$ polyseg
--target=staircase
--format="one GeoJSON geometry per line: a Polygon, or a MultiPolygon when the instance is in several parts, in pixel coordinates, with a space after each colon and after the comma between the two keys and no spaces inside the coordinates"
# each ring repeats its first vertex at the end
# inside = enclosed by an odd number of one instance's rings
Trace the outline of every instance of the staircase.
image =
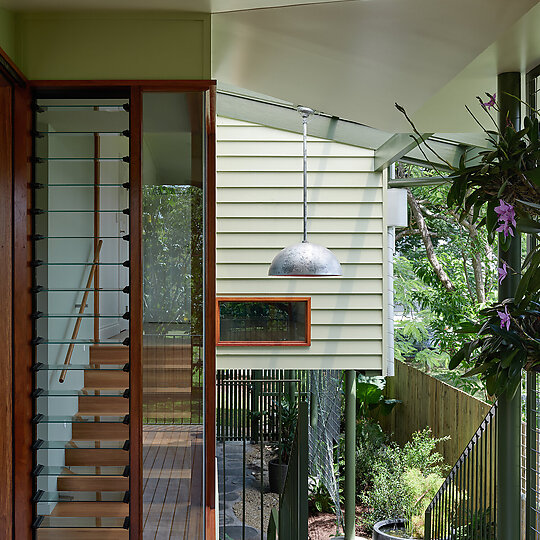
{"type": "Polygon", "coordinates": [[[37,497],[41,503],[49,502],[52,510],[49,515],[42,516],[36,532],[36,540],[120,540],[129,538],[128,524],[129,508],[129,427],[127,417],[129,410],[129,395],[126,391],[129,387],[129,372],[121,370],[129,359],[129,349],[121,345],[95,345],[90,347],[88,368],[84,372],[84,386],[78,393],[78,410],[72,425],[72,438],[64,447],[64,465],[56,479],[56,492],[38,492],[37,497]]]}
{"type": "MultiPolygon", "coordinates": [[[[52,448],[63,453],[63,466],[58,470],[45,471],[54,467],[35,468],[35,475],[49,474],[56,477],[56,489],[38,490],[35,500],[43,510],[35,522],[36,540],[120,540],[129,538],[129,426],[128,422],[129,406],[129,373],[123,369],[129,360],[129,348],[123,345],[99,345],[91,345],[89,352],[89,364],[84,367],[84,387],[79,391],[62,390],[58,393],[51,392],[43,393],[51,397],[77,395],[77,412],[73,417],[71,428],[72,439],[67,443],[42,441],[41,451],[52,448]]],[[[191,418],[193,347],[185,343],[163,346],[150,341],[143,349],[144,422],[156,424],[178,424],[191,418]]]]}
{"type": "Polygon", "coordinates": [[[172,342],[165,344],[162,336],[145,336],[145,345],[143,349],[143,424],[168,424],[189,422],[192,415],[191,404],[193,399],[197,399],[193,395],[192,380],[193,346],[181,339],[175,340],[165,340],[172,342]]]}

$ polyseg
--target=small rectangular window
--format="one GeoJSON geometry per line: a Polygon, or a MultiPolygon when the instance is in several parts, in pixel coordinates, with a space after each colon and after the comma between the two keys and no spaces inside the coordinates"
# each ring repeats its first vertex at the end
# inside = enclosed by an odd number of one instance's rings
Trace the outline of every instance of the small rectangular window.
{"type": "Polygon", "coordinates": [[[311,317],[310,309],[311,305],[311,298],[234,298],[217,298],[217,345],[253,346],[258,345],[271,346],[275,345],[282,346],[288,345],[309,346],[311,341],[310,331],[311,317]]]}

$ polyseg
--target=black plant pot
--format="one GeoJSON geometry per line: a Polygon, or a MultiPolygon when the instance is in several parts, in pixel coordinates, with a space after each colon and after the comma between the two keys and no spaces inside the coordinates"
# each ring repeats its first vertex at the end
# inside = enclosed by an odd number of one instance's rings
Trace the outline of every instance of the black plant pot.
{"type": "Polygon", "coordinates": [[[281,494],[283,490],[286,478],[288,467],[288,465],[284,463],[280,463],[277,459],[272,459],[268,464],[269,484],[271,492],[281,494]]]}
{"type": "Polygon", "coordinates": [[[403,537],[394,536],[394,535],[388,532],[385,532],[385,529],[405,529],[405,519],[393,519],[391,520],[386,520],[378,522],[374,525],[372,540],[403,540],[403,537]]]}

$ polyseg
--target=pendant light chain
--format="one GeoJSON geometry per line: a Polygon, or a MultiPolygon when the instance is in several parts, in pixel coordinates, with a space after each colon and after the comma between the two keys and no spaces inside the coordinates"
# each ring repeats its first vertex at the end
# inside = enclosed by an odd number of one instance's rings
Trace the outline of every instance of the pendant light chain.
{"type": "Polygon", "coordinates": [[[302,117],[303,119],[303,242],[307,242],[307,194],[308,196],[307,187],[307,132],[308,114],[304,113],[302,117]]]}
{"type": "Polygon", "coordinates": [[[323,246],[307,242],[307,220],[308,216],[307,201],[308,190],[307,179],[307,124],[314,111],[306,107],[298,107],[297,111],[302,116],[303,126],[303,241],[292,245],[281,250],[273,259],[268,272],[268,276],[297,277],[306,277],[339,276],[343,274],[340,263],[332,252],[323,246]]]}
{"type": "Polygon", "coordinates": [[[315,112],[311,109],[306,107],[298,107],[298,112],[302,115],[303,127],[303,243],[307,242],[307,217],[308,206],[307,199],[308,195],[307,184],[307,126],[310,116],[315,112]]]}

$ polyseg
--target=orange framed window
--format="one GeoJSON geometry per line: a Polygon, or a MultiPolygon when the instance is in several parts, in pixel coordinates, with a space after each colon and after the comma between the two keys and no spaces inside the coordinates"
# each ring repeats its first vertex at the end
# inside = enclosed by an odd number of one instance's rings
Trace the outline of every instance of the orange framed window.
{"type": "Polygon", "coordinates": [[[311,342],[311,298],[306,297],[217,297],[216,322],[217,346],[309,346],[311,342]]]}

